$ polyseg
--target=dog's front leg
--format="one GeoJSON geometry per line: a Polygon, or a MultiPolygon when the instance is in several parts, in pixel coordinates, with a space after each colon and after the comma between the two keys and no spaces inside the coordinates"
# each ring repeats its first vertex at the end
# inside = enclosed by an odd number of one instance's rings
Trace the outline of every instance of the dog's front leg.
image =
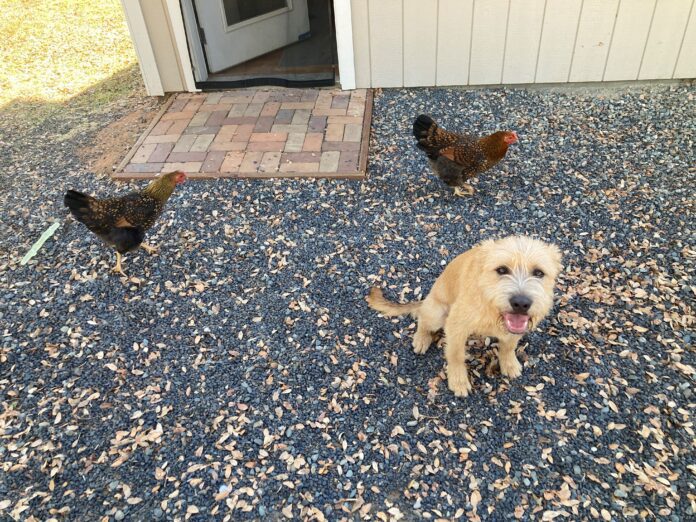
{"type": "Polygon", "coordinates": [[[457,397],[466,397],[472,388],[468,376],[468,371],[466,363],[467,349],[467,341],[470,333],[461,325],[461,320],[455,321],[456,315],[453,310],[445,325],[445,355],[447,363],[447,369],[448,387],[457,397]]]}
{"type": "Polygon", "coordinates": [[[499,362],[501,374],[510,378],[516,378],[520,376],[522,371],[522,367],[516,356],[516,348],[520,338],[519,336],[511,336],[499,339],[499,362]]]}

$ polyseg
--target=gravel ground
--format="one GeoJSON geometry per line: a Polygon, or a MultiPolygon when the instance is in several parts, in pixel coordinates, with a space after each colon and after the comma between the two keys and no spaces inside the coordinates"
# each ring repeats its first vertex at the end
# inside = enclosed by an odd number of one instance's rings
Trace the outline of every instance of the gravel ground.
{"type": "MultiPolygon", "coordinates": [[[[0,518],[90,520],[400,519],[545,520],[693,520],[696,501],[694,454],[694,244],[694,87],[652,85],[620,90],[484,90],[416,89],[386,90],[376,95],[368,181],[307,180],[191,182],[176,193],[148,240],[162,247],[156,256],[138,253],[125,256],[128,283],[108,273],[115,257],[77,223],[67,221],[60,201],[66,187],[103,195],[114,192],[114,184],[87,172],[73,153],[94,135],[71,132],[74,122],[55,119],[32,136],[0,136],[7,150],[1,155],[0,362],[0,518]],[[446,388],[441,349],[417,357],[410,349],[413,320],[385,320],[367,308],[363,298],[372,283],[384,285],[387,296],[409,299],[426,293],[446,262],[481,239],[524,232],[558,243],[566,255],[555,310],[540,330],[526,339],[523,377],[511,382],[492,369],[494,348],[478,340],[472,350],[473,396],[457,401],[446,388]],[[420,111],[429,112],[447,128],[487,132],[500,128],[516,129],[521,139],[501,165],[480,178],[474,198],[459,198],[430,174],[410,135],[410,121],[420,111]],[[17,262],[53,219],[62,226],[27,267],[17,262]]],[[[119,115],[98,115],[97,127],[119,115]]]]}

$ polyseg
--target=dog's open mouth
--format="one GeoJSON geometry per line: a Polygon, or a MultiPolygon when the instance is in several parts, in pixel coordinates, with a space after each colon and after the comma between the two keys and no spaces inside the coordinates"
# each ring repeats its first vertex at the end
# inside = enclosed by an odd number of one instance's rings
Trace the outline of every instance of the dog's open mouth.
{"type": "Polygon", "coordinates": [[[526,332],[529,323],[530,317],[527,315],[522,314],[504,313],[503,317],[505,325],[509,332],[515,334],[522,334],[526,332]]]}

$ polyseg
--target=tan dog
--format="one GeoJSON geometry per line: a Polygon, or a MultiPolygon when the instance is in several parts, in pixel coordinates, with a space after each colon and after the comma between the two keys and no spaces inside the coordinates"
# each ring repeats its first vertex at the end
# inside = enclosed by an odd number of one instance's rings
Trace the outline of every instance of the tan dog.
{"type": "Polygon", "coordinates": [[[413,341],[414,352],[422,355],[428,350],[435,332],[444,327],[448,385],[456,396],[467,396],[471,389],[466,365],[467,341],[470,335],[490,336],[498,338],[500,370],[502,374],[512,378],[519,377],[522,368],[515,354],[516,347],[523,334],[534,329],[548,313],[553,305],[553,291],[556,278],[561,269],[561,254],[556,246],[524,236],[512,236],[497,240],[484,241],[454,259],[437,279],[427,297],[422,301],[400,304],[387,301],[379,288],[373,287],[367,299],[369,306],[387,316],[396,316],[410,313],[417,319],[418,325],[413,341]]]}

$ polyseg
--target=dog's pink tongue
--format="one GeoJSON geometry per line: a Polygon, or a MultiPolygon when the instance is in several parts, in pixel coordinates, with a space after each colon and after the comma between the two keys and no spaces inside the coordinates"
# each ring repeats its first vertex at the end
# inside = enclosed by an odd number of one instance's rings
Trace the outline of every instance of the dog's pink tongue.
{"type": "Polygon", "coordinates": [[[510,332],[520,334],[526,331],[529,320],[529,316],[521,314],[506,313],[504,316],[506,326],[510,332]]]}

